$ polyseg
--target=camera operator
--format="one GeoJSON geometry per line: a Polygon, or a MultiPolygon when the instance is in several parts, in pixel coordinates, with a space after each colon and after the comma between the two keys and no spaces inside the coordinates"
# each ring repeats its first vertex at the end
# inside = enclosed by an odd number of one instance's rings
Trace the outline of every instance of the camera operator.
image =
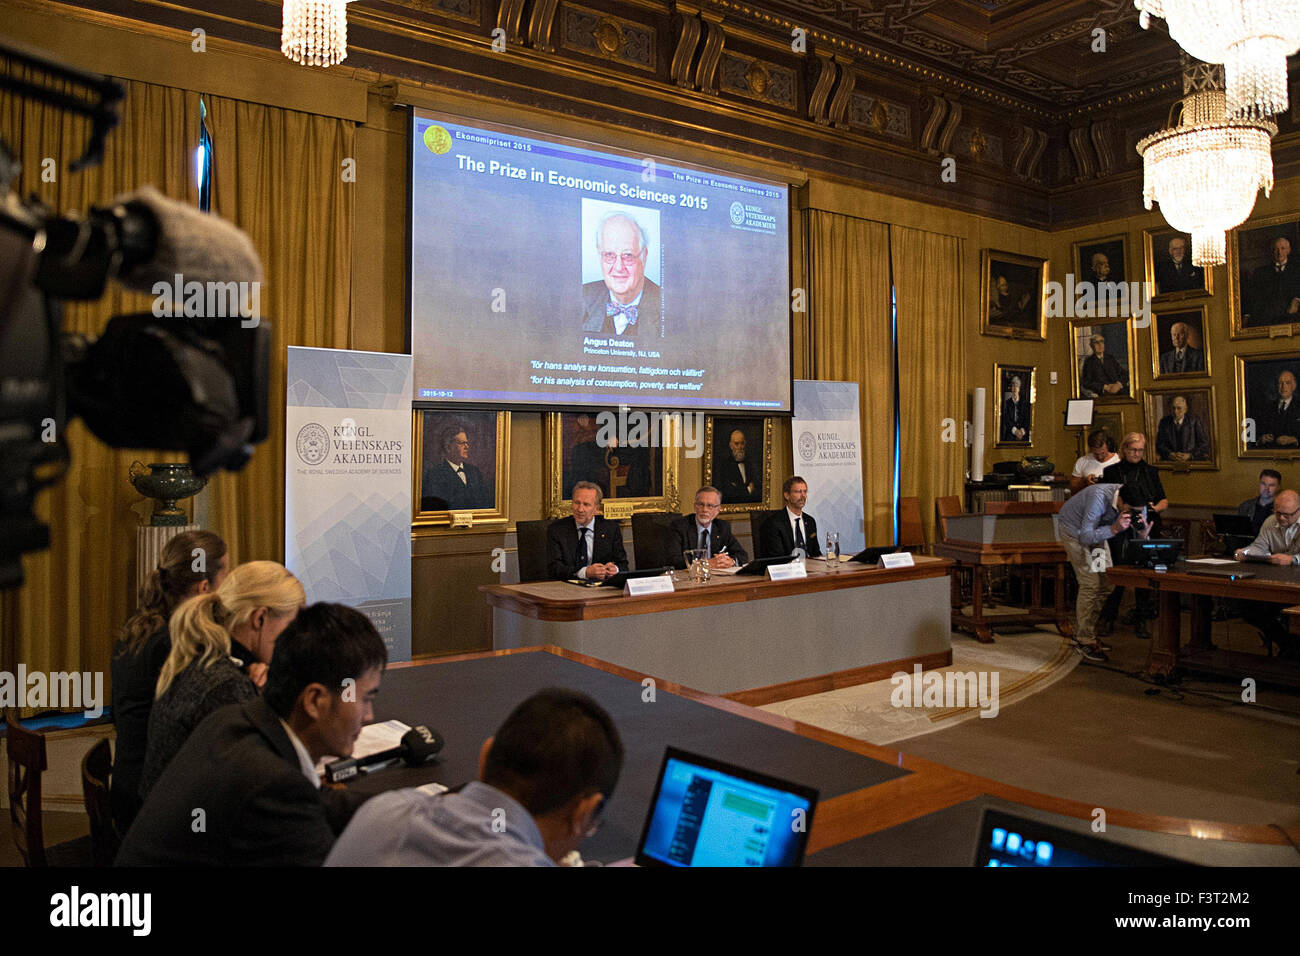
{"type": "MultiPolygon", "coordinates": [[[[1160,538],[1160,513],[1167,509],[1168,501],[1157,470],[1143,459],[1147,442],[1143,433],[1133,432],[1124,436],[1120,448],[1120,461],[1106,468],[1100,481],[1107,484],[1133,484],[1142,491],[1145,521],[1148,526],[1142,537],[1160,538]]],[[[1135,589],[1135,608],[1124,619],[1124,623],[1133,625],[1136,637],[1149,638],[1146,621],[1158,616],[1158,610],[1150,589],[1135,589]]],[[[1104,637],[1111,634],[1124,593],[1124,587],[1116,587],[1109,596],[1098,620],[1097,634],[1104,637]]],[[[1129,533],[1112,537],[1109,544],[1114,563],[1125,563],[1125,547],[1133,535],[1129,533]]]]}
{"type": "Polygon", "coordinates": [[[1071,562],[1078,584],[1074,646],[1089,661],[1105,662],[1108,646],[1098,641],[1095,629],[1102,602],[1113,589],[1104,572],[1111,563],[1103,543],[1122,535],[1145,537],[1148,530],[1140,515],[1145,493],[1137,485],[1093,484],[1069,498],[1058,513],[1057,528],[1058,537],[1071,562]],[[1134,526],[1134,522],[1142,522],[1140,529],[1134,526]]]}

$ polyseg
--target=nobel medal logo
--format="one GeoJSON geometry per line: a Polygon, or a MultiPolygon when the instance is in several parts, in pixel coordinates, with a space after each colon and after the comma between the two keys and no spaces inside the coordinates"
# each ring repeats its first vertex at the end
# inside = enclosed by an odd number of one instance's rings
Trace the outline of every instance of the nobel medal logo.
{"type": "Polygon", "coordinates": [[[817,442],[815,437],[812,432],[805,431],[800,434],[798,441],[798,448],[801,459],[806,462],[812,462],[816,456],[817,448],[817,442]]]}
{"type": "Polygon", "coordinates": [[[737,201],[732,203],[729,209],[729,215],[732,222],[736,225],[742,225],[745,220],[745,208],[743,204],[737,201]]]}
{"type": "Polygon", "coordinates": [[[316,423],[309,423],[299,431],[296,441],[296,451],[302,461],[307,464],[313,466],[321,464],[326,459],[329,449],[329,435],[324,427],[316,423]]]}
{"type": "Polygon", "coordinates": [[[446,129],[436,124],[427,127],[423,135],[423,142],[429,150],[436,155],[446,154],[452,146],[452,138],[446,129]]]}

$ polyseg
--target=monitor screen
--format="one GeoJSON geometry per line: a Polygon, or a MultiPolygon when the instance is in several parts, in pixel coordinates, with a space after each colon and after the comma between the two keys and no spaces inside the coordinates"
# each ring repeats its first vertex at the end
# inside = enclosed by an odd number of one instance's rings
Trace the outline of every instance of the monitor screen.
{"type": "Polygon", "coordinates": [[[975,867],[1104,867],[1190,865],[1168,857],[1074,832],[1023,817],[989,809],[984,812],[976,854],[975,867]]]}
{"type": "Polygon", "coordinates": [[[801,865],[818,791],[668,747],[637,854],[637,864],[682,867],[786,867],[801,865]]]}
{"type": "Polygon", "coordinates": [[[488,126],[417,109],[412,114],[409,229],[410,341],[415,367],[414,402],[599,407],[620,405],[697,410],[791,411],[789,214],[787,186],[502,126],[488,126]]]}

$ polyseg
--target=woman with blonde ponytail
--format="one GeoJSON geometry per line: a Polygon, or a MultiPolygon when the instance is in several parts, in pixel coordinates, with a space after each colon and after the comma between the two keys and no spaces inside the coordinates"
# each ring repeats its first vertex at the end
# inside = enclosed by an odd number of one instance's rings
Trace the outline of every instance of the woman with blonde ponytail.
{"type": "Polygon", "coordinates": [[[172,647],[168,624],[174,610],[188,598],[213,591],[221,585],[228,572],[227,546],[219,536],[209,531],[187,531],[174,536],[163,549],[158,565],[138,591],[137,609],[123,627],[114,648],[111,666],[112,688],[112,713],[117,733],[110,794],[114,820],[120,832],[125,833],[140,806],[139,785],[145,757],[149,716],[153,705],[158,677],[172,647]]]}
{"type": "Polygon", "coordinates": [[[191,598],[176,610],[170,621],[171,651],[158,677],[155,702],[149,719],[147,748],[139,792],[141,802],[194,729],[208,714],[225,705],[253,699],[265,677],[276,639],[305,604],[305,592],[300,582],[280,564],[269,561],[254,561],[234,567],[217,590],[191,598]]]}

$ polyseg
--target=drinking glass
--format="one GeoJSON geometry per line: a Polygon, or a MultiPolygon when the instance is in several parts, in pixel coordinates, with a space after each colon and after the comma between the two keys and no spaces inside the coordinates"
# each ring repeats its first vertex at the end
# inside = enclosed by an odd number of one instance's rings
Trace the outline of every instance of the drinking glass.
{"type": "Polygon", "coordinates": [[[840,564],[839,533],[832,531],[827,531],[825,535],[825,561],[827,570],[833,572],[838,571],[840,564]]]}

